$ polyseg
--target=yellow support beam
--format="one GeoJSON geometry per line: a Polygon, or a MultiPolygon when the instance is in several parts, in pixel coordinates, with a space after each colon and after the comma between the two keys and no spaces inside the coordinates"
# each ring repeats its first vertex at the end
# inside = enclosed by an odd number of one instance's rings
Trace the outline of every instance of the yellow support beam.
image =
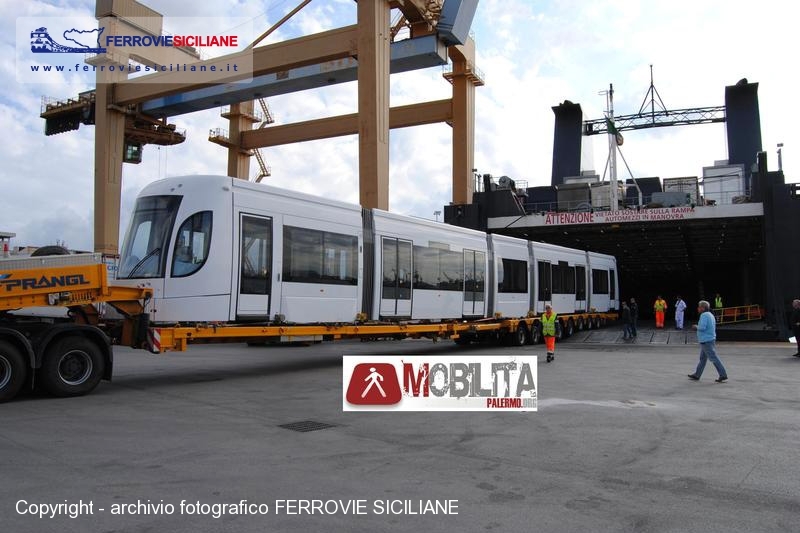
{"type": "Polygon", "coordinates": [[[357,55],[358,29],[356,25],[349,26],[277,43],[208,60],[193,63],[197,68],[215,66],[218,72],[206,72],[201,83],[196,81],[186,82],[186,72],[161,72],[117,83],[115,90],[114,103],[120,106],[138,103],[153,99],[213,85],[229,83],[244,79],[357,55]],[[252,55],[252,71],[231,72],[226,70],[226,66],[235,64],[250,65],[252,55]]]}
{"type": "Polygon", "coordinates": [[[453,140],[452,144],[453,164],[452,187],[452,201],[456,204],[466,204],[471,203],[474,190],[473,171],[474,166],[475,108],[475,87],[483,85],[483,81],[474,66],[475,58],[475,43],[470,37],[465,45],[449,47],[448,52],[453,66],[452,71],[445,74],[445,78],[452,83],[453,105],[453,140]]]}
{"type": "MultiPolygon", "coordinates": [[[[265,147],[276,146],[310,140],[315,140],[353,134],[358,134],[358,113],[350,114],[270,127],[256,130],[246,131],[241,134],[241,147],[246,150],[265,147]]],[[[393,129],[442,122],[449,122],[453,120],[452,103],[450,99],[394,107],[389,110],[389,127],[393,129]]]]}
{"type": "Polygon", "coordinates": [[[96,108],[94,171],[94,251],[110,255],[118,254],[122,177],[122,166],[125,147],[125,131],[126,115],[111,106],[113,95],[113,83],[124,79],[126,75],[118,72],[97,72],[96,108]]]}
{"type": "Polygon", "coordinates": [[[389,209],[389,95],[391,30],[390,25],[390,8],[387,0],[363,0],[357,3],[358,85],[359,180],[360,206],[367,208],[389,209]]]}

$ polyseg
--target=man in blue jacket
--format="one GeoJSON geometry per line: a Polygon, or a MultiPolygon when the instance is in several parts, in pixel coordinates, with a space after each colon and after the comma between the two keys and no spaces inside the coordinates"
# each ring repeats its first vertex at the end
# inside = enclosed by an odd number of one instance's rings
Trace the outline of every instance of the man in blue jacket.
{"type": "Polygon", "coordinates": [[[710,303],[702,299],[698,305],[699,320],[697,325],[693,325],[693,329],[697,329],[697,336],[700,347],[700,356],[698,364],[694,373],[687,376],[692,380],[699,380],[705,367],[707,360],[710,360],[715,367],[719,375],[716,382],[721,383],[728,379],[727,372],[721,361],[716,354],[715,344],[716,336],[715,332],[716,326],[716,322],[714,316],[710,310],[710,303]]]}

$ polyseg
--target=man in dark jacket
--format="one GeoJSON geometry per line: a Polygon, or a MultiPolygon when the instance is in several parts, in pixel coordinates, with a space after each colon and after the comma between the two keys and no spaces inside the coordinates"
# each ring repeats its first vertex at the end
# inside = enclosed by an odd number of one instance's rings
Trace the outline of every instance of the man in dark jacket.
{"type": "Polygon", "coordinates": [[[790,321],[793,331],[796,343],[797,349],[796,357],[800,357],[800,299],[795,299],[792,303],[792,311],[790,321]]]}
{"type": "Polygon", "coordinates": [[[630,298],[630,302],[629,309],[630,307],[631,320],[630,327],[633,339],[637,337],[637,331],[639,311],[638,305],[634,297],[630,298]]]}
{"type": "Polygon", "coordinates": [[[633,339],[633,335],[631,330],[632,324],[632,318],[630,309],[627,303],[623,301],[621,304],[622,306],[622,317],[621,315],[623,326],[623,340],[633,339]]]}

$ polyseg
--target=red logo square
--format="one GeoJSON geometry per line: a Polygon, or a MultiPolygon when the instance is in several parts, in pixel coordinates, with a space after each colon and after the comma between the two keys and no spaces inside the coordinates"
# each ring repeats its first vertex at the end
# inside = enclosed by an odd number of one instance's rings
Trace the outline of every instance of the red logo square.
{"type": "Polygon", "coordinates": [[[398,403],[402,397],[396,370],[393,364],[385,363],[362,363],[355,366],[347,389],[346,398],[349,403],[356,405],[389,405],[398,403]]]}

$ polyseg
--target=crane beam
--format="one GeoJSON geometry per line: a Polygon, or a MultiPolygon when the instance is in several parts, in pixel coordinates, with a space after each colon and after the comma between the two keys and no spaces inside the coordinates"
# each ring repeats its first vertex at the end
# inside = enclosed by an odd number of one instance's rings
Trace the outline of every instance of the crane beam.
{"type": "MultiPolygon", "coordinates": [[[[617,131],[644,129],[648,128],[726,122],[726,111],[725,106],[710,107],[692,108],[676,110],[662,110],[648,113],[614,116],[614,123],[617,131]]],[[[606,118],[583,121],[583,134],[588,136],[608,133],[608,126],[606,118]]]]}
{"type": "MultiPolygon", "coordinates": [[[[281,145],[310,140],[315,140],[354,134],[358,133],[358,113],[349,114],[306,121],[243,132],[241,136],[241,148],[246,150],[281,145]]],[[[405,127],[451,121],[453,117],[452,110],[452,101],[448,99],[394,107],[389,109],[389,127],[393,129],[405,127]]]]}
{"type": "Polygon", "coordinates": [[[114,93],[114,103],[119,106],[130,105],[217,84],[223,84],[246,80],[263,75],[358,55],[357,51],[358,25],[353,25],[227,55],[223,57],[192,63],[198,69],[206,67],[202,83],[196,80],[186,81],[186,72],[161,72],[116,83],[114,93]],[[226,65],[249,65],[252,61],[252,69],[239,68],[237,72],[227,70],[226,65]],[[213,65],[214,71],[209,71],[213,65]]]}

